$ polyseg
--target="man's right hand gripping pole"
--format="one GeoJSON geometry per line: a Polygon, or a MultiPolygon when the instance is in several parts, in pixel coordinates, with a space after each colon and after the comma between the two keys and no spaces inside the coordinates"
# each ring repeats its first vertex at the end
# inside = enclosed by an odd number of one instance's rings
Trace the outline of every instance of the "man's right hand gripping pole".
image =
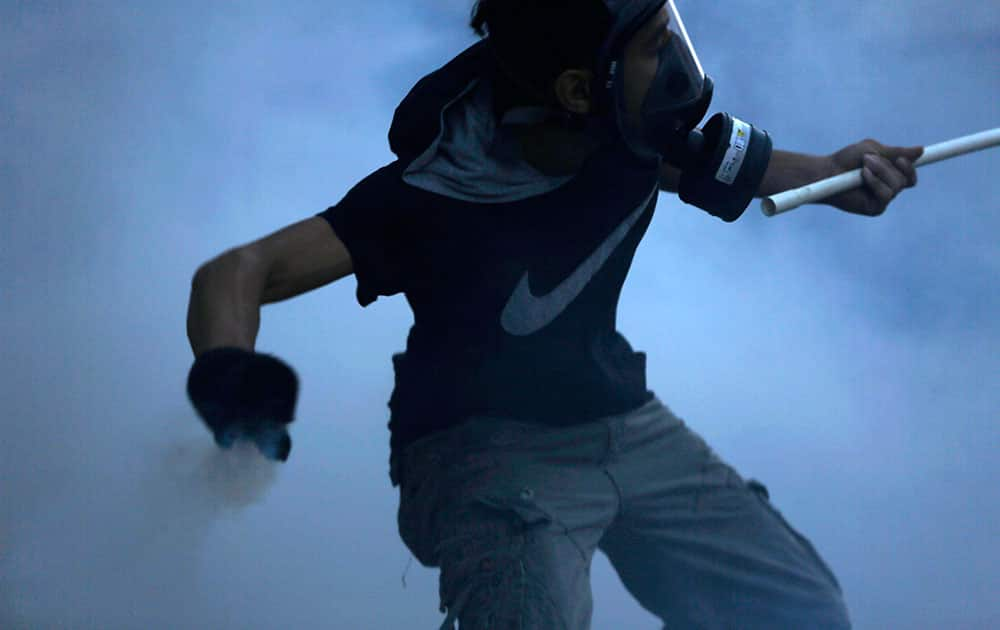
{"type": "Polygon", "coordinates": [[[253,441],[263,455],[272,460],[287,461],[291,447],[291,440],[286,426],[293,421],[298,391],[298,379],[291,367],[276,357],[233,347],[221,347],[207,351],[196,359],[190,370],[187,383],[188,396],[220,448],[229,449],[239,438],[253,441]]]}

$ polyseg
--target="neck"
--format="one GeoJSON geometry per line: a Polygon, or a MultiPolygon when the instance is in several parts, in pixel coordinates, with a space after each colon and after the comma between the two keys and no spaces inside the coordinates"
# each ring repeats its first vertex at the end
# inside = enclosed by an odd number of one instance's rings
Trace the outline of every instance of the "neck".
{"type": "Polygon", "coordinates": [[[572,175],[579,171],[588,158],[598,149],[599,143],[594,139],[580,132],[574,131],[553,123],[541,123],[518,128],[517,133],[524,158],[532,166],[548,176],[559,176],[572,175]]]}
{"type": "MultiPolygon", "coordinates": [[[[531,166],[548,176],[563,176],[575,174],[589,157],[599,146],[599,142],[581,132],[573,131],[557,123],[543,122],[531,125],[519,125],[515,129],[523,157],[531,166]]],[[[501,75],[495,79],[498,87],[494,88],[493,97],[494,112],[497,120],[502,119],[504,113],[515,106],[522,105],[537,106],[536,102],[522,95],[501,75]]]]}

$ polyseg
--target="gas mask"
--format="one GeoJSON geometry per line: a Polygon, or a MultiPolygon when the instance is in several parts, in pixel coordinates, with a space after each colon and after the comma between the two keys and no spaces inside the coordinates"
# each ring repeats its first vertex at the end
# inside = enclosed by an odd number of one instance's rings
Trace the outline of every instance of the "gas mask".
{"type": "Polygon", "coordinates": [[[678,193],[682,201],[700,208],[726,221],[735,221],[748,206],[759,188],[771,156],[772,142],[768,133],[727,113],[716,113],[700,129],[696,128],[707,112],[713,93],[713,82],[704,73],[673,0],[603,0],[613,19],[613,26],[599,57],[597,68],[604,73],[598,80],[596,93],[597,109],[604,115],[604,123],[622,136],[632,152],[642,159],[661,159],[682,171],[678,193]],[[626,44],[665,4],[669,17],[665,46],[659,50],[657,70],[642,103],[638,126],[626,116],[624,81],[626,44]]]}

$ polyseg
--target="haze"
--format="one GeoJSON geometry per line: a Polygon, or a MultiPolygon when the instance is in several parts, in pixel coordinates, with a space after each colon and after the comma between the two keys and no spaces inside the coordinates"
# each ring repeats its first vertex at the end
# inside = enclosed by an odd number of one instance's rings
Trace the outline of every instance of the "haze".
{"type": "MultiPolygon", "coordinates": [[[[410,556],[396,532],[397,494],[388,481],[387,401],[392,387],[391,353],[402,349],[412,317],[402,295],[359,308],[353,277],[263,311],[257,350],[278,355],[295,368],[302,384],[290,462],[275,466],[248,452],[219,453],[183,393],[192,357],[184,329],[191,277],[201,262],[334,205],[356,181],[393,159],[385,138],[394,108],[413,83],[475,41],[467,22],[472,0],[424,2],[192,2],[0,2],[0,300],[3,425],[0,460],[0,626],[6,628],[437,628],[437,573],[414,562],[402,580],[410,556]]],[[[650,388],[746,477],[761,479],[790,523],[809,537],[838,575],[856,628],[979,629],[1000,627],[1000,422],[1000,176],[1000,149],[928,166],[882,217],[871,219],[811,205],[768,220],[755,204],[731,226],[664,193],[622,295],[618,325],[635,347],[648,353],[650,388]]],[[[728,111],[769,131],[777,148],[823,155],[870,136],[889,145],[929,144],[1000,125],[1000,4],[987,2],[792,2],[737,0],[715,3],[678,2],[716,95],[710,112],[728,111]]],[[[656,628],[659,624],[626,593],[603,555],[593,562],[594,629],[656,628]]]]}

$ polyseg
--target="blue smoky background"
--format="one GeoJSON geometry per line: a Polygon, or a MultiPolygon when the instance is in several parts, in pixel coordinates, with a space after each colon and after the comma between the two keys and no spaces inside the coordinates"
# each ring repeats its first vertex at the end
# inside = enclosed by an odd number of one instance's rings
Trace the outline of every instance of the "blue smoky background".
{"type": "MultiPolygon", "coordinates": [[[[193,358],[184,327],[192,274],[202,262],[335,204],[355,182],[392,159],[385,136],[395,107],[413,83],[475,41],[467,23],[472,0],[335,2],[312,0],[221,2],[9,2],[0,3],[0,402],[0,626],[7,628],[429,628],[438,625],[437,573],[412,562],[396,531],[397,492],[388,481],[387,401],[392,385],[391,353],[401,350],[412,316],[401,295],[361,310],[352,277],[292,300],[263,307],[257,349],[287,360],[302,379],[291,460],[279,466],[246,451],[218,452],[187,400],[183,386],[193,358]]],[[[636,349],[648,353],[649,387],[743,475],[763,480],[783,515],[808,536],[837,573],[856,628],[1000,628],[1000,422],[1000,149],[923,167],[917,187],[903,192],[880,218],[858,217],[813,204],[769,220],[754,205],[732,225],[664,194],[623,291],[617,324],[636,349]]],[[[771,133],[778,149],[823,155],[868,137],[890,145],[926,145],[1000,125],[1000,6],[997,2],[685,0],[677,2],[716,92],[711,111],[730,111],[771,133]]],[[[654,628],[657,622],[626,593],[604,556],[597,554],[592,571],[595,629],[654,628]]]]}

